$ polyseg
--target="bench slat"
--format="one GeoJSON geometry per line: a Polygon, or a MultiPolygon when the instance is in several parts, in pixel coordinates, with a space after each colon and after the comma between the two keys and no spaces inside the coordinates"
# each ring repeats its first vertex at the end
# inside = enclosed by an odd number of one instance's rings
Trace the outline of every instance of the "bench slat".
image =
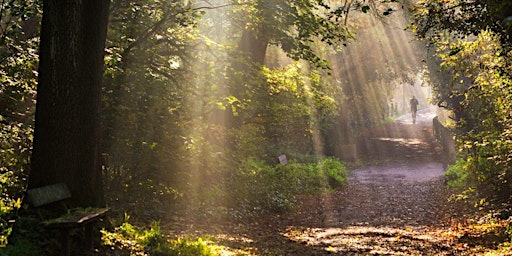
{"type": "Polygon", "coordinates": [[[76,227],[83,224],[87,223],[103,216],[111,209],[108,208],[93,208],[82,211],[78,211],[67,214],[62,216],[58,218],[53,219],[43,222],[49,227],[57,228],[66,227],[76,227]]]}

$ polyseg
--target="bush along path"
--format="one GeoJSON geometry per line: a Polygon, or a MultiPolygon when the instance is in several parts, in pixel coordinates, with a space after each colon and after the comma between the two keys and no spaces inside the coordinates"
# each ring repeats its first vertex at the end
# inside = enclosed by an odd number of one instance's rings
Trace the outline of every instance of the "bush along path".
{"type": "Polygon", "coordinates": [[[472,222],[478,214],[474,207],[462,203],[448,200],[453,193],[445,184],[443,158],[440,147],[436,145],[432,136],[432,111],[427,110],[420,113],[415,125],[406,117],[369,132],[358,143],[361,162],[373,163],[353,170],[345,186],[333,192],[315,195],[299,196],[299,203],[287,212],[280,215],[266,216],[250,223],[211,225],[203,229],[196,226],[186,228],[185,234],[191,234],[191,229],[201,234],[209,234],[214,243],[223,245],[222,255],[482,255],[487,252],[494,252],[490,255],[512,255],[499,245],[507,240],[506,223],[494,222],[472,222]]]}

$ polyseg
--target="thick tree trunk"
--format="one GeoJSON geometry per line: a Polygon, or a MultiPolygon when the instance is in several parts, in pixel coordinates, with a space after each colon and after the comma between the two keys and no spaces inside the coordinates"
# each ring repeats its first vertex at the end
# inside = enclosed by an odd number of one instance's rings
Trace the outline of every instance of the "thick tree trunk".
{"type": "Polygon", "coordinates": [[[252,30],[244,30],[242,36],[241,40],[239,44],[239,49],[241,53],[246,54],[253,63],[250,64],[260,64],[260,65],[264,64],[265,56],[268,44],[268,40],[264,34],[258,35],[252,30]]]}
{"type": "Polygon", "coordinates": [[[71,190],[75,206],[101,206],[105,204],[102,184],[100,154],[100,126],[99,112],[103,65],[104,49],[108,20],[109,0],[78,0],[74,1],[46,0],[43,3],[43,16],[41,34],[39,75],[38,80],[35,131],[32,159],[32,168],[29,178],[29,188],[61,182],[67,183],[71,190]]]}

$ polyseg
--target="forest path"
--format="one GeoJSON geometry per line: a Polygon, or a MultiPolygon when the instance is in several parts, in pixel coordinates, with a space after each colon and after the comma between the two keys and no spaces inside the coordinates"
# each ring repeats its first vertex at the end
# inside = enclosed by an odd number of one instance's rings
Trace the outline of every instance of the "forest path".
{"type": "Polygon", "coordinates": [[[432,122],[435,112],[433,108],[421,111],[418,115],[417,121],[414,125],[410,116],[406,115],[389,124],[367,132],[357,145],[363,153],[358,156],[365,162],[373,164],[356,169],[350,173],[348,181],[344,188],[332,193],[316,196],[301,197],[302,204],[285,217],[281,218],[282,224],[287,223],[287,229],[283,234],[292,241],[301,242],[316,249],[312,251],[303,251],[287,252],[286,255],[321,255],[328,254],[351,255],[452,255],[461,253],[452,236],[446,235],[454,225],[465,218],[461,213],[467,212],[464,205],[448,201],[451,193],[444,181],[444,169],[442,150],[434,141],[432,133],[432,122]]]}
{"type": "Polygon", "coordinates": [[[453,192],[446,186],[444,179],[444,164],[442,150],[435,142],[432,133],[432,119],[435,115],[434,108],[420,111],[415,125],[407,115],[376,129],[366,132],[358,142],[358,158],[367,165],[355,169],[350,173],[346,185],[335,191],[317,195],[299,196],[297,205],[282,215],[271,215],[246,223],[220,223],[208,225],[205,229],[197,227],[188,227],[202,229],[196,234],[209,234],[217,244],[225,246],[222,255],[296,255],[300,256],[323,255],[476,255],[478,251],[496,245],[494,237],[482,239],[480,234],[471,236],[463,230],[472,208],[464,204],[448,201],[453,192]]]}
{"type": "Polygon", "coordinates": [[[469,211],[463,204],[448,201],[451,192],[444,182],[443,156],[432,135],[432,119],[435,115],[434,108],[420,111],[415,125],[409,116],[404,116],[391,123],[368,132],[358,143],[360,153],[358,157],[371,164],[351,171],[347,184],[343,188],[333,192],[319,195],[303,196],[299,198],[299,205],[285,214],[234,227],[232,233],[241,236],[239,242],[232,242],[234,247],[251,247],[255,255],[462,255],[472,247],[462,242],[456,232],[459,221],[463,221],[468,217],[461,214],[469,211]]]}

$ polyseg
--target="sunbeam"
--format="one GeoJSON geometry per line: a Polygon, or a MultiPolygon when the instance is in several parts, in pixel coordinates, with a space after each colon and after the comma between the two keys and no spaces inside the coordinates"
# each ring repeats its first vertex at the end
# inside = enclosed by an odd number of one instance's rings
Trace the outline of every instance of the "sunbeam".
{"type": "Polygon", "coordinates": [[[224,255],[511,255],[512,153],[512,1],[426,0],[103,0],[79,1],[35,0],[3,0],[0,9],[0,255],[199,255],[203,256],[224,255]]]}

